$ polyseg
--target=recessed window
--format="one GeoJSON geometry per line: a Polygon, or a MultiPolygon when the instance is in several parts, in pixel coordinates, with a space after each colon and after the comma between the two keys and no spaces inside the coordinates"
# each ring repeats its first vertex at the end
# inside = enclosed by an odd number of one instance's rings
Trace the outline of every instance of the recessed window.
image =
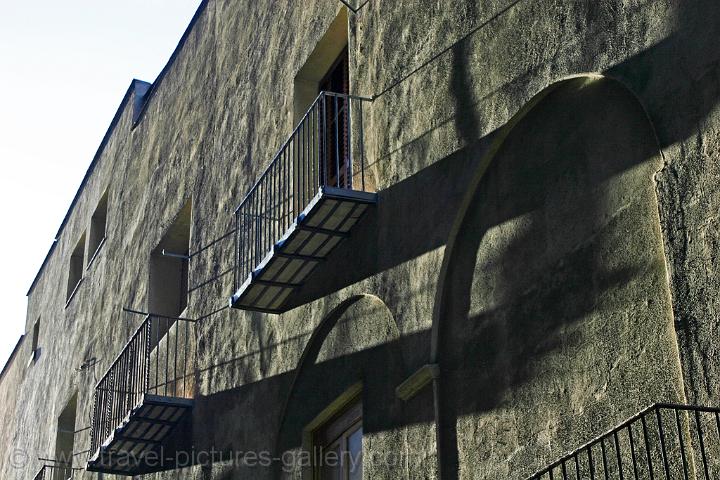
{"type": "MultiPolygon", "coordinates": [[[[349,186],[350,159],[349,154],[348,136],[342,133],[335,135],[331,132],[348,132],[349,110],[348,99],[341,97],[329,97],[323,102],[324,122],[327,130],[320,130],[320,158],[324,159],[325,164],[321,166],[321,174],[328,178],[321,178],[321,182],[326,185],[344,188],[349,186]]],[[[348,51],[347,46],[339,55],[319,85],[319,91],[338,93],[344,95],[349,95],[349,66],[348,51]]]]}
{"type": "MultiPolygon", "coordinates": [[[[346,9],[342,8],[299,71],[294,80],[294,124],[299,121],[316,98],[320,90],[329,90],[338,93],[345,93],[337,90],[343,87],[342,69],[347,70],[347,63],[340,65],[339,60],[347,58],[348,32],[348,18],[346,9]],[[335,75],[331,75],[336,69],[338,70],[335,75]]],[[[347,86],[347,73],[344,78],[347,86]]]]}
{"type": "Polygon", "coordinates": [[[41,322],[40,318],[38,318],[33,326],[31,350],[31,361],[34,361],[38,359],[40,350],[39,341],[41,322]]]}
{"type": "MultiPolygon", "coordinates": [[[[329,95],[322,98],[316,107],[319,125],[317,138],[313,137],[313,150],[318,152],[320,164],[313,168],[318,168],[321,185],[346,188],[348,184],[349,165],[347,128],[348,124],[348,100],[341,95],[348,95],[350,88],[348,41],[348,17],[346,8],[342,8],[319,41],[294,78],[293,102],[294,118],[294,125],[301,121],[318,97],[321,91],[337,93],[342,96],[329,95]]],[[[304,180],[311,173],[304,170],[308,167],[296,156],[295,158],[293,187],[294,208],[299,211],[305,208],[300,199],[313,197],[318,186],[304,180]]]]}
{"type": "Polygon", "coordinates": [[[85,234],[83,234],[72,252],[69,264],[69,268],[67,290],[66,300],[70,301],[78,287],[83,277],[85,245],[85,234]]]}
{"type": "Polygon", "coordinates": [[[192,210],[192,202],[188,201],[155,249],[151,252],[150,265],[150,277],[148,303],[149,311],[155,314],[179,317],[186,308],[188,300],[188,284],[190,237],[192,210]]]}
{"type": "Polygon", "coordinates": [[[97,253],[104,242],[106,237],[107,214],[108,204],[108,193],[106,192],[101,199],[91,219],[88,250],[91,260],[89,263],[94,259],[97,253]]]}
{"type": "Polygon", "coordinates": [[[322,480],[362,480],[362,439],[363,435],[362,418],[362,403],[357,401],[314,432],[313,438],[314,450],[320,452],[315,469],[315,478],[322,480]]]}
{"type": "MultiPolygon", "coordinates": [[[[55,460],[58,466],[66,468],[58,468],[63,472],[71,472],[70,467],[72,467],[74,446],[74,442],[77,405],[77,393],[70,400],[62,412],[58,419],[57,426],[56,439],[55,460]]],[[[56,476],[60,478],[61,474],[56,476]]]]}

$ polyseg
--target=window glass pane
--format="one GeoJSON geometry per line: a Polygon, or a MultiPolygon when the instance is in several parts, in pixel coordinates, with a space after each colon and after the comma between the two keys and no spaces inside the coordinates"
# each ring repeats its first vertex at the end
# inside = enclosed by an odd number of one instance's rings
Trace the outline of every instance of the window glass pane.
{"type": "Polygon", "coordinates": [[[322,480],[344,480],[342,474],[341,456],[342,450],[340,442],[336,442],[335,444],[323,450],[323,456],[321,460],[322,464],[322,480]]]}
{"type": "Polygon", "coordinates": [[[358,401],[342,411],[320,428],[314,432],[314,444],[321,449],[322,453],[314,468],[320,480],[342,480],[361,479],[363,474],[362,461],[362,403],[358,401]]]}
{"type": "Polygon", "coordinates": [[[34,353],[38,348],[39,343],[40,327],[40,320],[39,317],[35,324],[33,330],[33,334],[32,349],[34,353]]]}
{"type": "Polygon", "coordinates": [[[363,431],[361,426],[348,436],[348,442],[349,480],[362,480],[362,435],[363,431]]]}

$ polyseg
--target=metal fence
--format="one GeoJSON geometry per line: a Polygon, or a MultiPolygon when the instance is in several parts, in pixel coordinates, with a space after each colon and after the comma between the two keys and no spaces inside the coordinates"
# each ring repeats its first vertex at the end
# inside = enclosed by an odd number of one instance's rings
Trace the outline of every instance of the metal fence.
{"type": "Polygon", "coordinates": [[[235,289],[239,287],[322,187],[330,187],[362,191],[366,191],[364,141],[363,136],[363,105],[369,98],[326,92],[321,92],[302,118],[297,126],[275,155],[271,162],[245,197],[235,212],[236,241],[235,246],[235,289]]]}
{"type": "Polygon", "coordinates": [[[93,455],[101,445],[120,424],[132,409],[138,406],[145,394],[151,394],[171,397],[192,398],[194,391],[194,381],[196,348],[194,339],[195,325],[193,320],[151,315],[147,317],[134,333],[101,380],[97,384],[95,390],[90,454],[93,455]]]}
{"type": "Polygon", "coordinates": [[[57,464],[53,465],[44,465],[36,475],[33,480],[67,480],[72,479],[74,474],[82,469],[73,469],[70,465],[57,464]]]}
{"type": "Polygon", "coordinates": [[[720,409],[716,408],[673,404],[656,404],[644,410],[603,435],[598,437],[531,476],[527,479],[592,479],[709,480],[720,479],[720,409]]]}

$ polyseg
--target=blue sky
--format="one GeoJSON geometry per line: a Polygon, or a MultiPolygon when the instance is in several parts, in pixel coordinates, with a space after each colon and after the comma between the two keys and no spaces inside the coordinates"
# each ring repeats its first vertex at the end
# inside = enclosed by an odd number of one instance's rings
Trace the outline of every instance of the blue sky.
{"type": "Polygon", "coordinates": [[[25,295],[47,252],[85,172],[132,78],[152,82],[168,60],[201,0],[69,0],[62,2],[55,0],[18,1],[0,0],[0,181],[0,259],[3,268],[0,277],[0,298],[3,314],[0,324],[0,369],[4,364],[24,329],[27,300],[25,295]]]}

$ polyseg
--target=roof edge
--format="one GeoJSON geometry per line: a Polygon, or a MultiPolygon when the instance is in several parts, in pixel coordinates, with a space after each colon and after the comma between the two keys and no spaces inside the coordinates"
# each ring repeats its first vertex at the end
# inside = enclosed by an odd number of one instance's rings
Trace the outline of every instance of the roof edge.
{"type": "Polygon", "coordinates": [[[32,292],[45,268],[54,250],[75,206],[77,203],[106,146],[126,108],[131,97],[135,94],[133,120],[138,116],[146,97],[147,93],[151,88],[151,84],[137,79],[133,79],[130,84],[97,150],[90,165],[87,170],[69,207],[56,234],[52,244],[30,286],[26,295],[29,296],[32,292]]]}
{"type": "Polygon", "coordinates": [[[133,92],[138,92],[133,107],[132,130],[136,127],[142,119],[152,98],[181,51],[195,25],[211,0],[202,0],[185,30],[172,54],[160,73],[152,84],[137,79],[133,79],[87,171],[72,201],[49,250],[26,295],[30,296],[56,246],[74,208],[87,182],[95,167],[97,162],[107,143],[133,92]]]}
{"type": "Polygon", "coordinates": [[[21,335],[14,348],[8,359],[3,367],[2,371],[0,373],[0,380],[1,382],[6,373],[13,361],[14,361],[20,346],[25,338],[25,335],[21,335]]]}
{"type": "Polygon", "coordinates": [[[209,0],[202,0],[185,30],[173,52],[165,65],[152,84],[143,101],[141,107],[134,120],[132,128],[134,128],[139,124],[147,110],[149,104],[155,93],[182,50],[195,25],[209,4],[209,0]]]}

